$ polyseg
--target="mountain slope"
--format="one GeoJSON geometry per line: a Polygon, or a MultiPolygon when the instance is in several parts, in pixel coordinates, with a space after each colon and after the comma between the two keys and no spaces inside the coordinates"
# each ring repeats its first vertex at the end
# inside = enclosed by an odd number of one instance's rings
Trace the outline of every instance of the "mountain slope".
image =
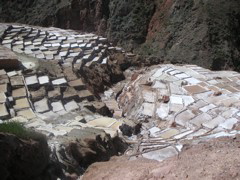
{"type": "Polygon", "coordinates": [[[154,56],[158,59],[173,63],[192,63],[216,70],[223,69],[229,69],[240,70],[240,1],[236,0],[231,0],[227,1],[221,0],[217,1],[211,0],[139,0],[125,0],[121,1],[115,0],[56,0],[52,1],[42,0],[24,0],[20,3],[16,0],[9,1],[5,0],[0,2],[0,21],[5,22],[15,22],[46,26],[54,26],[62,28],[69,28],[82,31],[93,32],[106,36],[113,42],[122,46],[128,50],[132,50],[145,56],[154,56]]]}

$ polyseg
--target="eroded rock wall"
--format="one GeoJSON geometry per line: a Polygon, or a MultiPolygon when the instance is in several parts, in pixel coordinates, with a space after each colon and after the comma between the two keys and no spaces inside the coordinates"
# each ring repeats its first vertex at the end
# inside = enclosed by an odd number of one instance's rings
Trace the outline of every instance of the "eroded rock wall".
{"type": "Polygon", "coordinates": [[[216,70],[223,69],[234,69],[239,70],[239,30],[239,22],[240,2],[232,0],[228,1],[218,1],[218,2],[211,0],[207,1],[197,0],[196,1],[190,0],[191,1],[174,0],[158,1],[156,10],[149,25],[147,40],[142,47],[140,52],[146,55],[155,55],[173,63],[192,63],[216,70]]]}
{"type": "Polygon", "coordinates": [[[59,161],[67,172],[81,174],[85,171],[88,166],[95,162],[107,161],[113,156],[117,156],[123,153],[127,148],[127,144],[121,140],[118,136],[111,138],[110,134],[106,134],[103,130],[92,128],[87,128],[83,129],[75,129],[71,130],[67,136],[59,138],[59,142],[63,143],[56,149],[56,154],[59,161]]]}

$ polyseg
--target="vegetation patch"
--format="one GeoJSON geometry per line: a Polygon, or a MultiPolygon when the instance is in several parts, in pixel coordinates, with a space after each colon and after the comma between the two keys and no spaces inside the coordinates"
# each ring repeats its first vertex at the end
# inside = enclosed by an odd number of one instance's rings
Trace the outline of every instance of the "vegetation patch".
{"type": "Polygon", "coordinates": [[[46,142],[46,136],[42,134],[29,129],[25,128],[23,124],[19,122],[13,121],[11,122],[5,122],[1,124],[0,125],[0,132],[5,133],[7,133],[15,135],[19,138],[27,140],[32,139],[41,142],[46,142]]]}

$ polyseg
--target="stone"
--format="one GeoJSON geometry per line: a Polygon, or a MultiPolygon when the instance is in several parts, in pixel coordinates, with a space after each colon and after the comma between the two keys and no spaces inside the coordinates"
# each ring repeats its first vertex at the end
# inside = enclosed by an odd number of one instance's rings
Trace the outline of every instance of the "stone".
{"type": "Polygon", "coordinates": [[[228,86],[224,87],[225,89],[233,93],[238,92],[239,92],[239,90],[231,86],[228,86]]]}
{"type": "Polygon", "coordinates": [[[27,96],[26,91],[26,90],[23,86],[23,88],[16,89],[12,91],[12,96],[15,100],[16,99],[22,98],[27,96]]]}
{"type": "Polygon", "coordinates": [[[23,109],[30,108],[30,106],[27,98],[20,98],[22,99],[18,99],[15,101],[14,110],[17,111],[23,109]]]}
{"type": "Polygon", "coordinates": [[[10,116],[10,115],[7,110],[5,103],[4,104],[0,104],[0,118],[1,120],[5,120],[11,117],[10,116]]]}
{"type": "Polygon", "coordinates": [[[7,74],[5,70],[4,69],[0,69],[0,75],[6,75],[7,74]]]}
{"type": "Polygon", "coordinates": [[[169,105],[167,104],[159,104],[161,105],[157,108],[156,112],[157,116],[163,120],[168,116],[169,112],[169,105]]]}
{"type": "Polygon", "coordinates": [[[25,47],[24,52],[24,53],[28,55],[32,55],[33,53],[31,49],[26,49],[25,47]]]}
{"type": "Polygon", "coordinates": [[[77,93],[78,93],[75,89],[71,87],[67,87],[67,88],[63,93],[63,98],[64,102],[68,102],[72,100],[74,100],[78,102],[79,102],[79,97],[77,93]]]}
{"type": "Polygon", "coordinates": [[[161,162],[162,161],[170,157],[177,155],[178,153],[176,149],[170,146],[159,150],[153,151],[147,153],[143,153],[142,156],[145,158],[156,160],[161,162]]]}
{"type": "Polygon", "coordinates": [[[104,38],[102,37],[98,39],[100,40],[98,41],[103,42],[107,42],[107,38],[104,38]]]}
{"type": "Polygon", "coordinates": [[[111,128],[115,129],[113,130],[117,130],[120,128],[118,127],[122,125],[122,123],[117,121],[116,119],[112,118],[104,117],[100,117],[102,118],[98,118],[88,122],[87,125],[90,125],[96,127],[111,128]]]}
{"type": "MultiPolygon", "coordinates": [[[[52,111],[48,111],[41,113],[37,114],[39,118],[40,118],[46,121],[46,122],[50,122],[57,120],[58,117],[59,119],[59,114],[55,113],[52,111]]],[[[53,126],[51,125],[53,124],[49,123],[49,126],[53,126]]],[[[63,114],[61,115],[64,115],[66,114],[66,112],[63,114]]]]}
{"type": "Polygon", "coordinates": [[[7,73],[8,77],[12,77],[17,75],[19,74],[15,71],[11,71],[7,73]]]}
{"type": "Polygon", "coordinates": [[[15,110],[12,108],[7,109],[9,110],[10,115],[12,118],[16,116],[15,110]]]}
{"type": "Polygon", "coordinates": [[[174,71],[176,70],[171,67],[169,67],[163,70],[165,73],[168,73],[172,71],[174,71]]]}
{"type": "Polygon", "coordinates": [[[193,78],[188,78],[183,80],[187,81],[189,84],[197,84],[201,82],[202,81],[197,80],[199,79],[193,78]]]}
{"type": "Polygon", "coordinates": [[[220,91],[220,89],[215,86],[207,86],[208,89],[214,91],[214,93],[216,93],[220,91]]]}
{"type": "Polygon", "coordinates": [[[52,84],[56,86],[59,85],[63,85],[67,83],[66,79],[65,78],[62,78],[58,79],[54,80],[53,79],[52,84]]]}
{"type": "Polygon", "coordinates": [[[111,100],[104,101],[104,102],[109,109],[114,111],[119,110],[119,107],[117,101],[115,99],[111,99],[111,100]]]}
{"type": "Polygon", "coordinates": [[[229,107],[233,105],[234,103],[239,102],[239,98],[233,97],[225,99],[224,99],[216,103],[222,105],[229,107]]]}
{"type": "Polygon", "coordinates": [[[35,76],[25,77],[25,79],[26,85],[29,86],[38,84],[38,79],[36,75],[33,75],[35,76]]]}
{"type": "Polygon", "coordinates": [[[8,86],[8,84],[6,83],[4,84],[0,84],[0,92],[7,93],[9,89],[8,86]]]}
{"type": "Polygon", "coordinates": [[[44,98],[46,94],[46,91],[44,87],[39,88],[38,90],[34,90],[30,91],[31,96],[31,100],[34,101],[34,102],[44,98]]]}
{"type": "Polygon", "coordinates": [[[208,90],[198,85],[192,85],[190,86],[184,86],[183,88],[191,94],[195,94],[202,93],[207,91],[208,90]]]}
{"type": "Polygon", "coordinates": [[[102,64],[104,65],[108,63],[108,58],[104,58],[101,63],[102,64]]]}
{"type": "Polygon", "coordinates": [[[166,84],[160,81],[155,81],[154,86],[153,84],[152,88],[161,89],[165,89],[166,88],[166,84]]]}
{"type": "Polygon", "coordinates": [[[179,130],[175,129],[168,129],[160,133],[158,133],[158,137],[160,137],[166,139],[170,138],[180,133],[179,130]]]}
{"type": "Polygon", "coordinates": [[[13,48],[11,47],[13,46],[9,43],[10,44],[3,44],[3,46],[9,49],[13,48]]]}
{"type": "MultiPolygon", "coordinates": [[[[4,40],[3,39],[2,44],[11,44],[13,40],[11,39],[7,39],[9,40],[4,40]]],[[[4,49],[1,50],[4,52],[4,49]]]]}
{"type": "Polygon", "coordinates": [[[233,117],[233,115],[239,111],[238,109],[234,108],[228,108],[228,110],[227,110],[223,112],[222,112],[221,116],[223,116],[223,117],[228,119],[229,118],[233,117]]]}
{"type": "Polygon", "coordinates": [[[219,123],[219,127],[226,129],[231,130],[238,121],[239,120],[235,118],[231,118],[229,119],[228,119],[224,122],[220,124],[219,123]]]}
{"type": "Polygon", "coordinates": [[[152,117],[153,116],[155,104],[151,103],[143,103],[142,106],[143,110],[142,111],[142,115],[152,117]]]}
{"type": "Polygon", "coordinates": [[[7,99],[7,98],[4,92],[0,92],[0,103],[6,103],[7,99]]]}
{"type": "Polygon", "coordinates": [[[6,84],[10,82],[8,76],[6,75],[0,75],[0,84],[6,84]]]}
{"type": "Polygon", "coordinates": [[[97,56],[98,57],[93,58],[92,62],[96,62],[99,63],[101,59],[101,58],[97,56]]]}
{"type": "Polygon", "coordinates": [[[13,104],[15,103],[13,103],[14,101],[14,100],[12,96],[8,96],[7,98],[10,103],[13,104]]]}
{"type": "Polygon", "coordinates": [[[238,115],[236,116],[239,116],[240,118],[240,112],[236,114],[238,115]]]}
{"type": "Polygon", "coordinates": [[[36,58],[40,59],[44,59],[45,57],[46,56],[42,53],[39,54],[38,55],[37,53],[36,58]]]}
{"type": "Polygon", "coordinates": [[[177,74],[174,76],[180,79],[190,78],[190,76],[184,73],[179,73],[181,74],[177,74]]]}
{"type": "Polygon", "coordinates": [[[61,101],[56,101],[58,102],[52,102],[51,104],[53,112],[56,112],[64,110],[64,109],[63,105],[61,101]]]}
{"type": "Polygon", "coordinates": [[[226,87],[226,84],[222,83],[217,83],[219,84],[215,84],[215,86],[221,89],[226,87]]]}
{"type": "Polygon", "coordinates": [[[89,101],[93,101],[94,99],[94,95],[88,90],[82,90],[78,92],[78,95],[81,101],[87,99],[89,101]]]}
{"type": "Polygon", "coordinates": [[[187,136],[187,139],[192,139],[197,137],[200,136],[207,134],[209,130],[204,129],[200,129],[197,131],[192,133],[187,136]]]}
{"type": "Polygon", "coordinates": [[[48,104],[48,100],[45,98],[41,100],[34,103],[34,107],[36,112],[41,113],[42,113],[46,112],[50,110],[48,104]]]}
{"type": "Polygon", "coordinates": [[[212,129],[216,127],[220,124],[224,122],[226,119],[221,116],[217,116],[217,117],[207,122],[202,124],[205,128],[206,127],[210,129],[212,129]]]}
{"type": "Polygon", "coordinates": [[[164,68],[159,68],[161,69],[157,69],[157,70],[152,76],[153,78],[157,78],[161,76],[163,73],[164,68]]]}
{"type": "Polygon", "coordinates": [[[183,110],[184,107],[183,104],[172,104],[168,107],[170,108],[169,112],[174,113],[176,113],[182,110],[183,110]]]}
{"type": "Polygon", "coordinates": [[[186,106],[186,107],[195,102],[195,101],[192,96],[181,96],[182,100],[183,98],[184,106],[186,106]]]}
{"type": "Polygon", "coordinates": [[[175,118],[175,122],[180,125],[182,126],[186,126],[184,127],[188,126],[189,123],[191,119],[193,119],[196,115],[189,110],[186,110],[176,116],[175,118]]]}
{"type": "Polygon", "coordinates": [[[28,108],[30,109],[21,110],[17,112],[17,116],[21,116],[29,120],[30,120],[36,117],[35,113],[31,110],[33,109],[28,108]]]}
{"type": "Polygon", "coordinates": [[[190,122],[191,123],[197,126],[198,127],[199,127],[204,123],[206,123],[213,119],[210,115],[206,113],[203,113],[199,115],[192,119],[190,122]]]}
{"type": "Polygon", "coordinates": [[[171,94],[183,94],[182,88],[179,87],[179,86],[172,83],[170,83],[170,90],[171,94]]]}
{"type": "Polygon", "coordinates": [[[228,108],[220,106],[221,107],[217,107],[208,111],[207,113],[211,115],[213,117],[217,117],[217,116],[222,114],[222,112],[226,111],[228,108]]]}
{"type": "Polygon", "coordinates": [[[10,78],[11,85],[15,88],[19,87],[24,86],[24,84],[22,76],[14,76],[10,78]]]}
{"type": "Polygon", "coordinates": [[[66,47],[70,47],[70,46],[69,42],[68,44],[63,44],[60,46],[65,48],[66,47]]]}
{"type": "Polygon", "coordinates": [[[187,131],[186,131],[175,136],[173,137],[176,139],[181,139],[185,137],[194,132],[193,130],[189,130],[187,131]]]}
{"type": "Polygon", "coordinates": [[[48,91],[48,96],[50,100],[52,100],[61,99],[62,95],[61,96],[60,88],[56,87],[51,91],[48,91]]]}
{"type": "Polygon", "coordinates": [[[171,76],[183,73],[178,70],[174,70],[167,73],[171,75],[171,76]]]}
{"type": "Polygon", "coordinates": [[[172,95],[171,97],[170,95],[170,100],[171,104],[181,104],[182,105],[183,104],[183,100],[180,96],[176,96],[172,95]]]}
{"type": "Polygon", "coordinates": [[[83,83],[82,79],[76,79],[78,80],[69,81],[68,84],[70,87],[73,87],[77,90],[83,90],[85,88],[85,84],[83,83]]]}
{"type": "Polygon", "coordinates": [[[65,110],[68,112],[79,109],[79,107],[75,101],[73,101],[66,103],[64,106],[65,110]]]}
{"type": "Polygon", "coordinates": [[[39,77],[38,78],[39,84],[44,85],[49,83],[49,77],[47,76],[41,76],[39,77]]]}
{"type": "Polygon", "coordinates": [[[123,110],[114,110],[113,117],[115,118],[119,118],[123,117],[123,110]]]}
{"type": "Polygon", "coordinates": [[[199,109],[199,110],[203,112],[207,112],[212,109],[217,107],[213,104],[210,104],[206,106],[199,109]]]}
{"type": "Polygon", "coordinates": [[[206,102],[202,100],[199,100],[197,101],[188,107],[192,110],[197,110],[202,107],[206,106],[208,104],[206,102]]]}
{"type": "Polygon", "coordinates": [[[145,101],[146,102],[154,103],[156,101],[155,97],[156,99],[156,93],[152,91],[144,90],[143,89],[143,93],[141,94],[143,94],[143,98],[145,101]]]}
{"type": "Polygon", "coordinates": [[[157,135],[155,134],[161,131],[161,129],[157,127],[151,127],[153,128],[149,129],[150,134],[152,137],[156,137],[157,135]]]}
{"type": "Polygon", "coordinates": [[[68,81],[73,81],[78,79],[78,78],[72,69],[72,67],[67,67],[63,68],[63,71],[64,75],[68,81]]]}

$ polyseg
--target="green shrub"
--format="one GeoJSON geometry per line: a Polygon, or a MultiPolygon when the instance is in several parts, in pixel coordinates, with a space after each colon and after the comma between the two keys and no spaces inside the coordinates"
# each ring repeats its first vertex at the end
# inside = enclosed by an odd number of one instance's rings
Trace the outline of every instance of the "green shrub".
{"type": "Polygon", "coordinates": [[[47,137],[42,134],[29,129],[25,128],[23,124],[15,121],[11,121],[13,122],[5,122],[1,124],[0,125],[0,132],[5,133],[13,134],[17,136],[19,138],[27,140],[31,139],[42,142],[42,143],[46,143],[47,142],[46,138],[47,137]]]}

